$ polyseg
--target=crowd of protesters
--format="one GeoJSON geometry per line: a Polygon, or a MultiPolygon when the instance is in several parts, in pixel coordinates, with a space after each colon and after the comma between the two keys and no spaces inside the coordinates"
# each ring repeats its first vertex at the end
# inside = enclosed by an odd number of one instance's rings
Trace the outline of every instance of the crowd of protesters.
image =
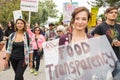
{"type": "MultiPolygon", "coordinates": [[[[43,55],[40,55],[41,54],[44,54],[43,50],[42,43],[56,39],[60,38],[59,39],[59,45],[62,45],[70,43],[74,43],[78,41],[85,40],[102,35],[106,35],[114,51],[116,56],[117,56],[118,60],[120,60],[120,25],[116,23],[116,20],[118,16],[118,8],[116,7],[110,7],[106,9],[105,14],[106,19],[107,20],[103,21],[100,19],[97,20],[97,24],[95,28],[95,29],[90,32],[87,29],[88,23],[91,17],[89,10],[85,7],[78,7],[73,11],[72,16],[70,23],[70,25],[67,25],[61,24],[56,27],[55,28],[55,24],[51,23],[49,25],[49,29],[44,30],[45,28],[46,27],[41,27],[36,23],[35,27],[33,28],[31,28],[29,23],[27,23],[22,19],[17,19],[15,25],[14,25],[12,21],[8,22],[7,27],[4,32],[2,28],[1,26],[0,28],[0,41],[5,40],[6,40],[6,57],[4,58],[5,60],[5,68],[8,67],[10,67],[10,61],[15,73],[15,80],[24,80],[23,74],[28,64],[29,66],[30,64],[30,72],[33,73],[35,74],[33,75],[38,75],[38,71],[40,66],[40,60],[43,55]],[[39,50],[40,52],[40,54],[39,55],[39,50]]],[[[113,77],[116,76],[117,72],[116,74],[116,68],[113,73],[113,77]]]]}

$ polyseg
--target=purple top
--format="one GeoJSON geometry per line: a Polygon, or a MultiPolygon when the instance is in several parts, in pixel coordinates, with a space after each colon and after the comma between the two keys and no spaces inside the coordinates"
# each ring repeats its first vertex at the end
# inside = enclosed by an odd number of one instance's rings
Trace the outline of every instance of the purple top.
{"type": "MultiPolygon", "coordinates": [[[[67,34],[63,35],[62,37],[60,37],[59,41],[59,45],[62,45],[70,43],[70,42],[72,38],[72,34],[67,34]]],[[[92,38],[93,36],[89,34],[87,34],[87,35],[88,38],[92,38]]]]}

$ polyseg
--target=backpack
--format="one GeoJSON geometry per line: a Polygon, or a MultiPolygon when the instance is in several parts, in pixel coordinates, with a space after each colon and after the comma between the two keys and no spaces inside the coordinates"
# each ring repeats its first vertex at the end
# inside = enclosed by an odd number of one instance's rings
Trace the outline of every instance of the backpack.
{"type": "MultiPolygon", "coordinates": [[[[26,32],[27,40],[27,42],[28,48],[30,44],[29,37],[28,33],[26,32]]],[[[13,37],[14,37],[15,33],[14,31],[11,36],[11,41],[13,37]]]]}

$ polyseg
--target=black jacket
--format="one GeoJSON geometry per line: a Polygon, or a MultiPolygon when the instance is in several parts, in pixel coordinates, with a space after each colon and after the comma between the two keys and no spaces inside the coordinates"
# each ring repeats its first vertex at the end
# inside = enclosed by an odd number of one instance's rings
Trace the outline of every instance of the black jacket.
{"type": "Polygon", "coordinates": [[[3,32],[1,28],[0,29],[0,41],[4,40],[3,39],[3,32]]]}

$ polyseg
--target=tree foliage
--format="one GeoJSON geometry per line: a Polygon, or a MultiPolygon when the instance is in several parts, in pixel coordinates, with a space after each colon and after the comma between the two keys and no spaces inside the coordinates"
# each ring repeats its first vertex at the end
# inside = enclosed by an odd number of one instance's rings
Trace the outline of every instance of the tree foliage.
{"type": "MultiPolygon", "coordinates": [[[[91,6],[100,7],[98,8],[105,7],[115,6],[119,8],[120,8],[120,0],[93,0],[95,1],[91,1],[87,3],[90,4],[91,6]]],[[[105,19],[105,18],[104,14],[100,14],[102,15],[99,15],[100,18],[101,16],[104,21],[105,19]]],[[[120,15],[119,13],[117,20],[118,21],[120,21],[120,15]]]]}
{"type": "Polygon", "coordinates": [[[39,2],[39,6],[38,13],[32,13],[33,18],[32,16],[31,20],[32,22],[30,23],[36,23],[37,21],[38,24],[42,24],[46,22],[48,19],[48,17],[55,18],[57,17],[57,12],[59,11],[55,9],[56,7],[55,3],[51,0],[43,0],[42,2],[42,0],[39,2]]]}
{"type": "Polygon", "coordinates": [[[56,23],[61,24],[59,23],[63,22],[63,14],[61,14],[61,15],[58,22],[56,23]]]}
{"type": "Polygon", "coordinates": [[[20,0],[15,0],[9,1],[11,0],[0,0],[0,11],[1,9],[0,14],[0,23],[1,23],[5,25],[8,21],[13,19],[13,16],[12,11],[17,10],[18,10],[20,5],[17,3],[20,3],[20,0]]]}
{"type": "Polygon", "coordinates": [[[101,7],[114,6],[120,7],[120,0],[96,0],[88,2],[88,4],[92,5],[93,6],[101,7]]]}
{"type": "MultiPolygon", "coordinates": [[[[55,3],[51,0],[40,0],[39,3],[38,9],[39,8],[38,12],[34,13],[36,12],[32,12],[31,15],[31,24],[33,24],[37,22],[37,23],[41,24],[42,22],[42,24],[46,22],[48,19],[48,17],[53,17],[51,18],[57,17],[57,13],[58,11],[54,8],[56,7],[55,3]]],[[[20,1],[22,0],[0,0],[0,11],[1,9],[0,14],[0,23],[3,23],[1,24],[6,25],[7,22],[11,20],[13,20],[13,11],[18,10],[20,10],[20,1]]],[[[28,11],[22,11],[23,18],[27,21],[28,21],[29,13],[28,11]]]]}

